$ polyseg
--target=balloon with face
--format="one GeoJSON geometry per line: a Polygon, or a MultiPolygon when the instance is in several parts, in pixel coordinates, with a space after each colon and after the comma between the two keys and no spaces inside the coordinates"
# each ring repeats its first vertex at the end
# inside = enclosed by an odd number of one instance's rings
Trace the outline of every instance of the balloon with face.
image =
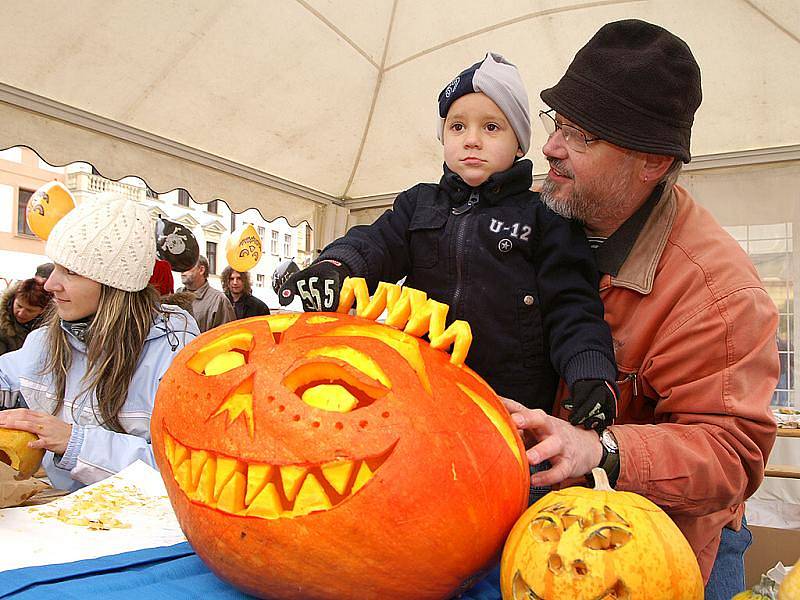
{"type": "Polygon", "coordinates": [[[199,257],[199,247],[195,237],[191,230],[181,224],[163,218],[156,221],[156,249],[158,257],[169,262],[173,271],[182,272],[192,268],[196,264],[199,257]]]}
{"type": "Polygon", "coordinates": [[[43,240],[47,240],[54,225],[65,215],[75,207],[75,201],[73,196],[61,182],[52,181],[38,188],[32,195],[28,201],[26,209],[26,219],[29,227],[33,233],[43,240]]]}
{"type": "Polygon", "coordinates": [[[151,424],[153,449],[179,522],[196,552],[217,575],[255,596],[288,599],[446,598],[458,593],[496,560],[509,529],[526,507],[529,481],[524,449],[510,418],[493,390],[468,367],[451,363],[449,355],[400,330],[359,317],[333,313],[293,313],[235,321],[196,337],[174,360],[159,388],[151,424]]]}
{"type": "Polygon", "coordinates": [[[240,272],[245,272],[254,268],[259,261],[262,255],[262,241],[256,230],[252,224],[238,228],[230,235],[226,243],[226,259],[231,268],[240,272]]]}

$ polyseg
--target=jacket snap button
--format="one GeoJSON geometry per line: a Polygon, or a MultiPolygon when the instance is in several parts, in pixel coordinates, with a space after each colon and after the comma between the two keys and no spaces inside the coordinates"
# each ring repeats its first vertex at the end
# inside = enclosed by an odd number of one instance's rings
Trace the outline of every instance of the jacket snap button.
{"type": "Polygon", "coordinates": [[[524,296],[523,301],[525,305],[530,306],[534,304],[534,300],[533,296],[529,295],[525,295],[527,296],[524,296]]]}

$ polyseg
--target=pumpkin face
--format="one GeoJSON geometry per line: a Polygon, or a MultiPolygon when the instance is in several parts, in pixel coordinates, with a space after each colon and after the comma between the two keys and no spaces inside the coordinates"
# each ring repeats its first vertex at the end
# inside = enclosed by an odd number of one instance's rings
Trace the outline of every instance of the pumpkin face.
{"type": "Polygon", "coordinates": [[[449,355],[404,332],[361,318],[331,312],[260,317],[233,322],[205,333],[183,349],[161,381],[151,424],[154,453],[180,524],[196,552],[221,577],[254,596],[288,598],[446,598],[495,559],[511,526],[527,504],[528,479],[523,446],[502,404],[486,383],[468,368],[450,363],[449,355]]]}
{"type": "Polygon", "coordinates": [[[693,551],[673,521],[651,501],[632,493],[574,487],[550,493],[530,507],[517,522],[508,538],[503,554],[501,570],[502,595],[505,600],[611,599],[642,600],[702,599],[704,592],[703,580],[693,551]]]}

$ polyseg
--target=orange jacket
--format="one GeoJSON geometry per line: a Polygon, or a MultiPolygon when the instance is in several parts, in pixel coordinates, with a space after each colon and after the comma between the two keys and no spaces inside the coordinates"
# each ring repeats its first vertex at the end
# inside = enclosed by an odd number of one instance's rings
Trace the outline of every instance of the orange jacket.
{"type": "Polygon", "coordinates": [[[617,277],[604,275],[599,286],[615,347],[620,393],[619,418],[611,429],[619,442],[621,467],[616,489],[640,493],[659,505],[675,520],[695,551],[705,580],[710,576],[724,525],[740,528],[743,503],[759,486],[777,431],[769,406],[779,373],[776,339],[777,311],[746,254],[705,209],[695,203],[683,187],[675,186],[674,193],[665,194],[652,212],[617,277]]]}

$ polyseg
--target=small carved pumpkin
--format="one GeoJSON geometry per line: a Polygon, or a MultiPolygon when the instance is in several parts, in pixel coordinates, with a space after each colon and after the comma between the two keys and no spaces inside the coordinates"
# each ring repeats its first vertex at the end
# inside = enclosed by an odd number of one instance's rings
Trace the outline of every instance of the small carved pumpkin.
{"type": "Polygon", "coordinates": [[[798,561],[782,581],[778,589],[778,600],[800,600],[800,561],[798,561]]]}
{"type": "MultiPolygon", "coordinates": [[[[335,313],[279,314],[233,322],[205,333],[181,351],[160,384],[151,426],[154,452],[178,519],[193,548],[215,573],[246,592],[265,598],[450,598],[497,558],[509,529],[527,505],[528,478],[522,443],[501,402],[485,382],[463,364],[453,364],[449,355],[401,330],[356,316],[335,313]]],[[[396,324],[398,310],[417,331],[430,327],[431,339],[441,345],[446,333],[439,330],[442,311],[424,300],[403,306],[396,286],[390,288],[396,324]]],[[[382,302],[361,298],[360,314],[387,306],[385,294],[382,302]]],[[[352,284],[344,295],[353,300],[352,284]]]]}
{"type": "Polygon", "coordinates": [[[501,563],[501,587],[504,600],[612,600],[694,600],[703,598],[704,588],[700,570],[691,547],[673,521],[657,506],[642,496],[628,492],[617,492],[610,488],[604,471],[596,468],[593,473],[598,484],[595,488],[573,487],[549,493],[529,508],[516,523],[506,542],[501,563]]]}

